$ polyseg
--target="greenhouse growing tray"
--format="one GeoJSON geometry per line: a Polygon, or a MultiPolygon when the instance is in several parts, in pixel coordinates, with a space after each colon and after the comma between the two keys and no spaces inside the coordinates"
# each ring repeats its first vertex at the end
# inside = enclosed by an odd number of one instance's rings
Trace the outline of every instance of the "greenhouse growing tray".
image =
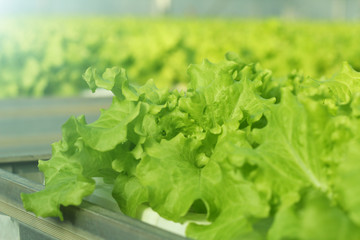
{"type": "MultiPolygon", "coordinates": [[[[29,193],[43,189],[44,186],[4,170],[0,168],[0,213],[7,217],[18,226],[19,238],[23,240],[52,239],[67,239],[71,240],[84,239],[144,239],[176,239],[180,240],[185,238],[150,225],[117,212],[114,212],[91,203],[85,200],[79,207],[71,206],[62,208],[64,218],[63,222],[56,218],[38,218],[33,214],[24,210],[20,196],[20,192],[29,193]]],[[[9,231],[12,229],[5,229],[9,231]]]]}

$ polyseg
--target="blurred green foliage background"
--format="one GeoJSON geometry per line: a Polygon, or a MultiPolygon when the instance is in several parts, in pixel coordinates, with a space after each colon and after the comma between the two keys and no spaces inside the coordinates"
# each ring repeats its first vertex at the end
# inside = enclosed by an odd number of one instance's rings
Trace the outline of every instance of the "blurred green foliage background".
{"type": "Polygon", "coordinates": [[[81,76],[90,65],[100,70],[117,65],[127,69],[130,80],[140,84],[152,78],[159,87],[167,87],[176,84],[187,84],[186,67],[192,63],[199,63],[205,58],[215,62],[224,58],[225,52],[232,51],[238,53],[245,62],[260,62],[262,66],[271,70],[275,76],[284,77],[294,71],[299,71],[308,76],[318,78],[324,76],[329,77],[339,70],[343,61],[348,61],[356,70],[360,70],[360,24],[349,22],[284,21],[275,19],[265,20],[247,20],[204,18],[137,18],[93,17],[81,18],[22,17],[1,19],[0,30],[0,98],[27,96],[39,97],[51,95],[62,96],[75,96],[88,88],[81,76]]]}

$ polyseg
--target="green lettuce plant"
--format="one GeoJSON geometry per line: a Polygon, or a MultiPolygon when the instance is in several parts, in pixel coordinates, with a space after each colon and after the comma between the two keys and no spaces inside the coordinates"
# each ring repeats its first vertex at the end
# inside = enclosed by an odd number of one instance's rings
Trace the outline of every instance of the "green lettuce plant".
{"type": "Polygon", "coordinates": [[[360,74],[344,63],[342,70],[331,79],[315,80],[293,72],[284,78],[273,79],[270,71],[262,69],[258,64],[245,64],[234,53],[227,53],[225,61],[215,64],[205,60],[202,64],[189,66],[188,73],[190,82],[187,91],[157,89],[151,80],[142,86],[135,86],[128,82],[125,70],[117,67],[107,69],[102,75],[97,74],[96,69],[90,68],[84,73],[84,78],[93,92],[98,87],[113,91],[114,97],[110,108],[102,111],[98,121],[88,124],[83,116],[70,118],[63,126],[63,139],[53,144],[53,155],[49,161],[39,161],[39,169],[44,173],[46,185],[45,190],[31,194],[22,194],[25,209],[43,217],[56,216],[63,220],[60,206],[77,205],[97,187],[94,178],[102,178],[105,183],[113,186],[112,194],[122,212],[132,217],[138,217],[139,210],[144,206],[149,206],[163,218],[182,223],[191,220],[193,215],[204,216],[204,224],[191,222],[186,229],[186,236],[196,239],[318,239],[357,239],[360,235],[360,139],[360,74]]]}

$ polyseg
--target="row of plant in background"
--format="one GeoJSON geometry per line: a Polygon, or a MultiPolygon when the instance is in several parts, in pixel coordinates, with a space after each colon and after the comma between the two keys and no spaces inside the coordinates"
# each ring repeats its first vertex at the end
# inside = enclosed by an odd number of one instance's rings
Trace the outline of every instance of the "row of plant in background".
{"type": "Polygon", "coordinates": [[[296,22],[284,23],[278,20],[258,21],[223,20],[217,19],[119,19],[113,18],[61,19],[46,18],[34,19],[22,18],[24,19],[2,19],[7,23],[0,26],[0,98],[8,97],[27,96],[59,95],[66,96],[79,94],[86,86],[79,76],[89,65],[101,69],[115,65],[126,68],[130,77],[141,84],[153,77],[158,87],[165,87],[175,84],[186,83],[186,66],[191,63],[200,61],[205,57],[211,59],[219,59],[228,51],[236,52],[246,62],[261,62],[263,66],[272,70],[275,76],[284,76],[294,70],[301,70],[314,77],[329,76],[336,72],[342,61],[346,60],[356,69],[360,69],[360,25],[351,23],[332,23],[296,22]]]}
{"type": "Polygon", "coordinates": [[[262,239],[279,240],[283,239],[318,240],[357,240],[360,235],[360,160],[360,73],[355,71],[346,62],[336,77],[318,80],[293,74],[286,78],[276,78],[257,64],[244,64],[236,54],[229,53],[226,60],[216,64],[206,61],[198,65],[191,65],[188,69],[190,80],[186,93],[175,90],[158,90],[151,80],[140,87],[130,84],[124,69],[116,67],[108,69],[100,76],[94,68],[89,68],[83,76],[93,92],[99,87],[111,90],[115,95],[112,106],[101,114],[97,121],[87,125],[84,117],[72,117],[64,124],[62,140],[53,144],[52,158],[48,161],[39,161],[39,169],[44,172],[46,186],[44,190],[36,193],[22,195],[25,208],[43,217],[54,216],[62,217],[60,206],[79,205],[84,197],[91,194],[99,185],[93,178],[103,178],[103,182],[112,189],[112,195],[123,212],[133,217],[138,217],[138,210],[146,206],[150,207],[164,218],[181,223],[190,221],[186,231],[187,236],[196,239],[262,239]],[[204,225],[192,221],[194,215],[203,217],[204,225]]]}

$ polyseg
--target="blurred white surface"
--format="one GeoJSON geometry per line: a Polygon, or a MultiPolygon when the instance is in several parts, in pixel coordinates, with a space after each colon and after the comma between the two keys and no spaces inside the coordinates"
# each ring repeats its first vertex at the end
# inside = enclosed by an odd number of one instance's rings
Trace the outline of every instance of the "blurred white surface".
{"type": "Polygon", "coordinates": [[[17,222],[14,221],[8,216],[0,214],[0,240],[20,240],[19,226],[17,222]]]}

